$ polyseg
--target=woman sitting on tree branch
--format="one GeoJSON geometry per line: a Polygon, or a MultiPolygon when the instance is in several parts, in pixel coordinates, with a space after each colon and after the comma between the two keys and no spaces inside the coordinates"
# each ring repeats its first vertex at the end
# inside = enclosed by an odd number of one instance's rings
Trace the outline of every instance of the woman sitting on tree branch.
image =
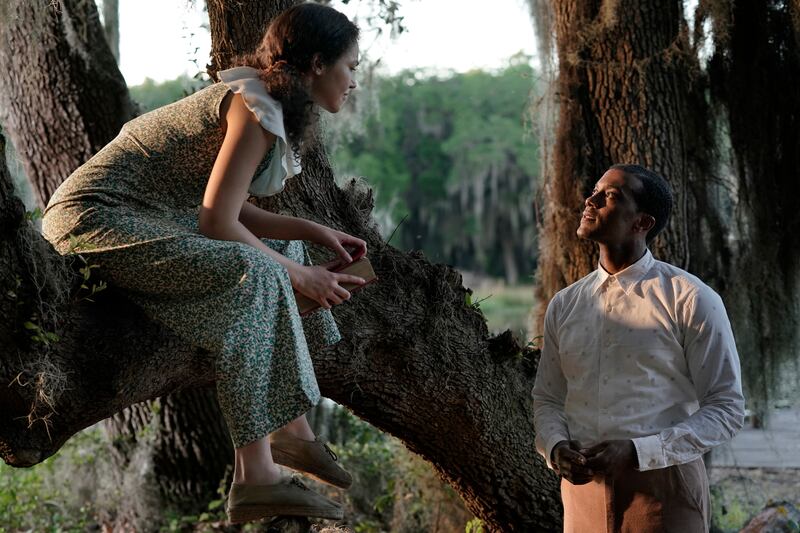
{"type": "Polygon", "coordinates": [[[330,271],[331,265],[311,266],[302,241],[315,242],[334,251],[342,263],[367,250],[363,240],[304,219],[267,212],[246,201],[249,196],[268,196],[281,192],[287,179],[300,173],[300,155],[312,139],[319,107],[336,114],[355,85],[354,74],[358,61],[358,27],[333,8],[301,3],[274,19],[256,53],[242,58],[238,67],[218,72],[221,81],[177,102],[125,123],[119,136],[78,169],[55,192],[44,215],[43,232],[61,253],[80,251],[101,267],[102,275],[152,317],[192,343],[216,353],[217,395],[235,447],[235,472],[228,503],[229,517],[234,523],[282,514],[342,519],[342,506],[306,488],[294,478],[282,476],[277,463],[305,472],[338,487],[348,488],[352,477],[337,465],[335,455],[314,435],[303,414],[321,399],[306,340],[320,347],[337,342],[340,337],[329,308],[351,297],[343,283],[364,284],[361,278],[330,271]],[[324,310],[301,321],[292,289],[320,303],[324,310]]]}

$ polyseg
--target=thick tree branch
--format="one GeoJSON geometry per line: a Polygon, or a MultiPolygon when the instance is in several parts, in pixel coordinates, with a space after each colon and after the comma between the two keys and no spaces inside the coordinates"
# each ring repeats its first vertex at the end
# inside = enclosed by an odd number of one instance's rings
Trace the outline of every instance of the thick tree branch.
{"type": "MultiPolygon", "coordinates": [[[[473,512],[499,527],[558,524],[559,514],[553,476],[543,468],[534,451],[530,397],[532,375],[523,362],[521,349],[515,342],[491,341],[482,316],[465,302],[466,293],[458,273],[447,266],[430,264],[418,253],[403,253],[383,243],[368,218],[371,194],[361,188],[338,189],[331,174],[309,161],[306,172],[272,208],[306,216],[367,238],[379,283],[363,290],[352,302],[338,307],[335,314],[346,340],[313,356],[323,394],[351,408],[356,414],[403,440],[409,448],[425,457],[464,497],[473,512]]],[[[15,466],[30,466],[53,454],[72,434],[134,403],[162,396],[184,387],[206,385],[213,381],[212,357],[193,348],[147,320],[119,294],[108,293],[96,302],[65,306],[60,339],[52,349],[51,360],[66,373],[69,393],[56,402],[48,431],[42,423],[29,428],[24,418],[31,403],[31,389],[16,382],[5,391],[0,439],[4,461],[15,466]]],[[[21,350],[3,358],[2,382],[11,384],[18,370],[9,363],[25,355],[21,350]]]]}

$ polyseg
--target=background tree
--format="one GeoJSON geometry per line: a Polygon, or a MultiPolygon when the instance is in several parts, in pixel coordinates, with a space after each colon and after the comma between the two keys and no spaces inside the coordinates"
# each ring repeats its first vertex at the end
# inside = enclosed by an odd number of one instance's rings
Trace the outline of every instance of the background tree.
{"type": "Polygon", "coordinates": [[[111,52],[118,64],[120,57],[119,43],[120,39],[119,28],[119,0],[102,0],[103,24],[104,33],[111,52]]]}
{"type": "Polygon", "coordinates": [[[80,0],[63,0],[50,4],[35,5],[19,0],[4,0],[0,5],[0,64],[5,72],[14,74],[0,77],[0,118],[24,165],[25,171],[42,206],[61,182],[76,168],[115,136],[124,122],[133,116],[133,108],[129,99],[126,84],[106,43],[95,4],[80,0]]]}

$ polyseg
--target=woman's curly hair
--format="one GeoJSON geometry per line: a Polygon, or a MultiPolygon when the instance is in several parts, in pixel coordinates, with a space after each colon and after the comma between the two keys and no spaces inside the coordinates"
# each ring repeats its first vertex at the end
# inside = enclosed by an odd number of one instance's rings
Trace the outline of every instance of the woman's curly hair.
{"type": "Polygon", "coordinates": [[[311,70],[314,56],[318,54],[323,65],[333,64],[357,42],[359,35],[359,28],[340,12],[330,7],[313,3],[301,3],[282,12],[271,22],[260,44],[254,53],[241,56],[236,63],[259,69],[268,92],[281,103],[283,109],[284,125],[290,142],[296,151],[295,156],[299,156],[308,145],[307,140],[313,137],[318,117],[318,112],[303,82],[303,76],[311,70]]]}

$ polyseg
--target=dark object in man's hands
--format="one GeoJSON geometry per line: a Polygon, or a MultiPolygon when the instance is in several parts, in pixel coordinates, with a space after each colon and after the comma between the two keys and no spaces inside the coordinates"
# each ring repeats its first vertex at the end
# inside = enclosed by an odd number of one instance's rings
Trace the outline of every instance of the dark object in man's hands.
{"type": "Polygon", "coordinates": [[[588,483],[594,477],[594,473],[587,465],[587,460],[580,451],[581,447],[579,442],[574,440],[568,441],[564,440],[555,445],[551,453],[552,463],[558,474],[574,485],[582,485],[588,483]]]}
{"type": "Polygon", "coordinates": [[[580,450],[587,462],[587,466],[595,472],[613,478],[622,473],[638,468],[638,458],[635,446],[632,440],[626,439],[622,440],[603,441],[589,448],[580,450]]]}

